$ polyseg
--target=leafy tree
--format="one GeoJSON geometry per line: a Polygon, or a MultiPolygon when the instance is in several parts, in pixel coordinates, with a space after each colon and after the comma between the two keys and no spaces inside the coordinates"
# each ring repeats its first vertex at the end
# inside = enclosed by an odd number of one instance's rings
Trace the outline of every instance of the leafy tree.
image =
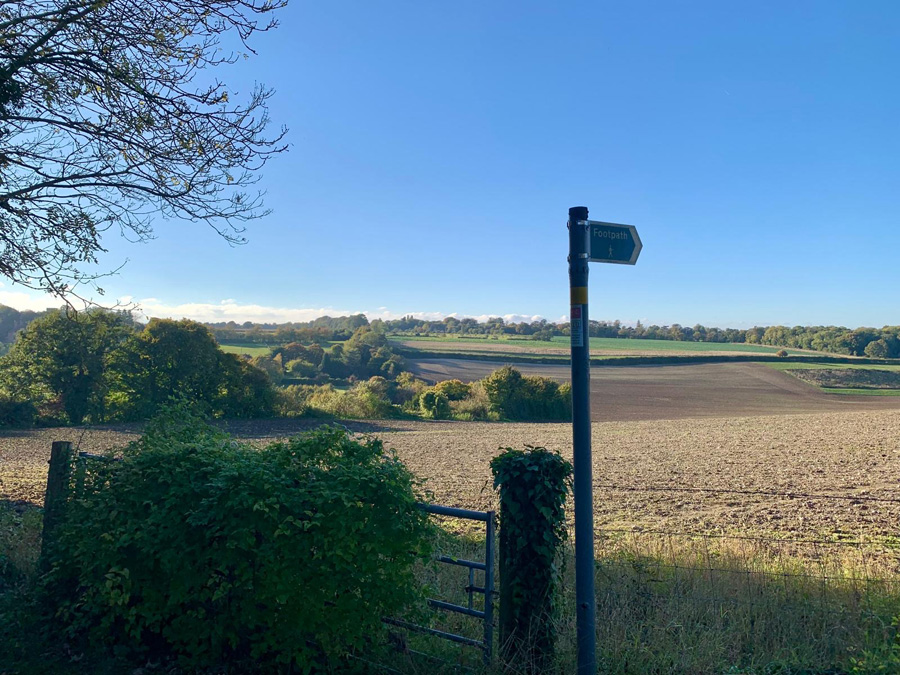
{"type": "Polygon", "coordinates": [[[267,374],[268,377],[276,384],[280,383],[284,376],[284,368],[280,362],[270,356],[262,355],[251,358],[250,363],[251,365],[267,374]]]}
{"type": "Polygon", "coordinates": [[[887,358],[889,351],[887,342],[883,339],[878,339],[867,344],[864,350],[865,355],[872,358],[887,358]]]}
{"type": "Polygon", "coordinates": [[[106,415],[104,401],[108,383],[107,366],[110,356],[133,331],[132,319],[126,314],[98,310],[75,313],[55,311],[33,321],[22,331],[5,360],[4,377],[6,389],[16,398],[22,400],[59,399],[71,424],[79,424],[89,415],[94,422],[103,421],[106,415]]]}
{"type": "Polygon", "coordinates": [[[372,365],[377,372],[381,365],[389,357],[390,351],[380,352],[381,348],[387,347],[387,339],[383,333],[374,331],[367,326],[358,327],[342,349],[342,359],[357,377],[370,369],[369,363],[376,354],[380,355],[372,365]]]}
{"type": "Polygon", "coordinates": [[[218,394],[214,401],[214,406],[225,418],[255,418],[271,416],[275,411],[276,395],[271,379],[266,373],[233,354],[221,353],[220,358],[221,379],[218,394]]]}
{"type": "Polygon", "coordinates": [[[149,418],[175,393],[214,410],[220,398],[220,388],[223,383],[223,363],[230,361],[219,348],[209,330],[199,323],[187,320],[152,319],[142,332],[129,338],[113,356],[116,379],[115,403],[125,417],[135,419],[149,418]]]}
{"type": "Polygon", "coordinates": [[[752,344],[757,344],[761,343],[762,338],[766,331],[766,329],[762,327],[756,327],[756,326],[752,328],[745,331],[745,342],[752,344]]]}
{"type": "Polygon", "coordinates": [[[317,373],[316,365],[299,358],[291,360],[287,363],[286,368],[287,372],[293,377],[300,378],[305,378],[314,377],[317,373]]]}
{"type": "Polygon", "coordinates": [[[502,416],[511,418],[517,418],[519,413],[518,399],[522,386],[522,373],[508,365],[494,371],[481,381],[490,401],[492,408],[502,416]]]}
{"type": "Polygon", "coordinates": [[[772,326],[766,329],[759,341],[763,344],[777,346],[784,346],[789,344],[790,340],[790,330],[784,326],[772,326]]]}
{"type": "Polygon", "coordinates": [[[208,224],[229,241],[241,242],[242,223],[265,214],[260,195],[246,192],[271,155],[282,151],[284,130],[268,138],[263,133],[268,124],[267,102],[272,92],[258,85],[243,102],[223,82],[202,72],[232,63],[248,52],[251,35],[276,26],[268,16],[287,0],[160,0],[149,4],[125,0],[10,0],[0,2],[0,273],[20,284],[65,296],[74,294],[75,284],[98,279],[84,267],[97,262],[103,231],[118,230],[132,241],[152,237],[151,214],[208,224]],[[221,50],[222,40],[238,46],[238,51],[221,50]],[[202,74],[203,84],[193,84],[202,74]]]}

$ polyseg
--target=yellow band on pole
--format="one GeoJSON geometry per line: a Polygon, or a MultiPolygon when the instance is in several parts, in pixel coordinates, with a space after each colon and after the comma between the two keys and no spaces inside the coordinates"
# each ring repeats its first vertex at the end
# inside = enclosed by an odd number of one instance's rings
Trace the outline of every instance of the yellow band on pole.
{"type": "Polygon", "coordinates": [[[588,300],[588,287],[572,287],[570,290],[571,300],[571,304],[587,304],[588,300]]]}

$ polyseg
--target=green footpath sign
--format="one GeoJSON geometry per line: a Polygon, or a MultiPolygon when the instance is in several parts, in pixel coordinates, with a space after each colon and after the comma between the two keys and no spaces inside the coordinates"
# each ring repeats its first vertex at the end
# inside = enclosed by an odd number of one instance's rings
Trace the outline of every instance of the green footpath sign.
{"type": "Polygon", "coordinates": [[[601,262],[634,265],[643,247],[635,226],[588,220],[589,232],[589,260],[593,262],[601,262]]]}

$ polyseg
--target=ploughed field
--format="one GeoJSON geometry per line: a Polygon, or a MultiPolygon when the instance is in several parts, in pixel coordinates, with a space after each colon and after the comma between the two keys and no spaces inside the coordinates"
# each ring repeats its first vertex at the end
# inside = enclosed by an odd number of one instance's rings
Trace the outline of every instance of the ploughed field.
{"type": "MultiPolygon", "coordinates": [[[[589,339],[591,356],[648,356],[761,354],[774,355],[781,348],[764,345],[739,343],[715,343],[650,339],[605,338],[593,337],[589,339]]],[[[553,355],[563,357],[570,355],[570,342],[568,337],[558,336],[549,341],[524,339],[494,339],[470,337],[416,337],[392,336],[391,341],[409,349],[451,353],[510,354],[553,355]]],[[[807,350],[788,349],[789,354],[816,355],[822,352],[807,350]]]]}
{"type": "MultiPolygon", "coordinates": [[[[786,537],[872,539],[891,545],[900,533],[900,410],[863,410],[801,414],[658,420],[619,420],[593,424],[595,508],[598,529],[656,530],[786,537]]],[[[566,424],[387,421],[345,423],[353,430],[380,436],[426,484],[436,503],[481,510],[497,506],[491,486],[489,463],[499,447],[533,444],[556,449],[571,459],[571,427],[566,424]]],[[[42,502],[51,441],[73,440],[84,450],[98,451],[134,440],[139,429],[124,427],[96,429],[47,429],[0,433],[0,499],[42,502]]],[[[231,422],[226,427],[241,438],[261,442],[287,436],[315,426],[313,422],[277,421],[231,422]]]]}
{"type": "MultiPolygon", "coordinates": [[[[861,410],[900,410],[900,397],[872,397],[838,396],[826,392],[793,376],[760,363],[712,363],[706,364],[591,367],[591,405],[593,421],[658,420],[688,418],[828,412],[847,412],[861,410]]],[[[430,382],[456,378],[465,381],[481,379],[504,364],[500,361],[480,361],[450,358],[444,359],[407,359],[407,368],[417,376],[430,382]]],[[[526,375],[538,375],[564,381],[570,380],[570,366],[566,364],[516,364],[512,365],[526,375]]]]}

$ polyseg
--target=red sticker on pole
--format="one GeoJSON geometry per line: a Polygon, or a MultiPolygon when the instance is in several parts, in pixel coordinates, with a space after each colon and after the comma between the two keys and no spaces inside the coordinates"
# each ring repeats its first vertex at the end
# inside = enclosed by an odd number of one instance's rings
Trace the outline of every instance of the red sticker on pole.
{"type": "Polygon", "coordinates": [[[580,304],[571,306],[570,325],[570,329],[571,347],[584,347],[583,330],[583,322],[582,315],[583,305],[580,304]]]}

